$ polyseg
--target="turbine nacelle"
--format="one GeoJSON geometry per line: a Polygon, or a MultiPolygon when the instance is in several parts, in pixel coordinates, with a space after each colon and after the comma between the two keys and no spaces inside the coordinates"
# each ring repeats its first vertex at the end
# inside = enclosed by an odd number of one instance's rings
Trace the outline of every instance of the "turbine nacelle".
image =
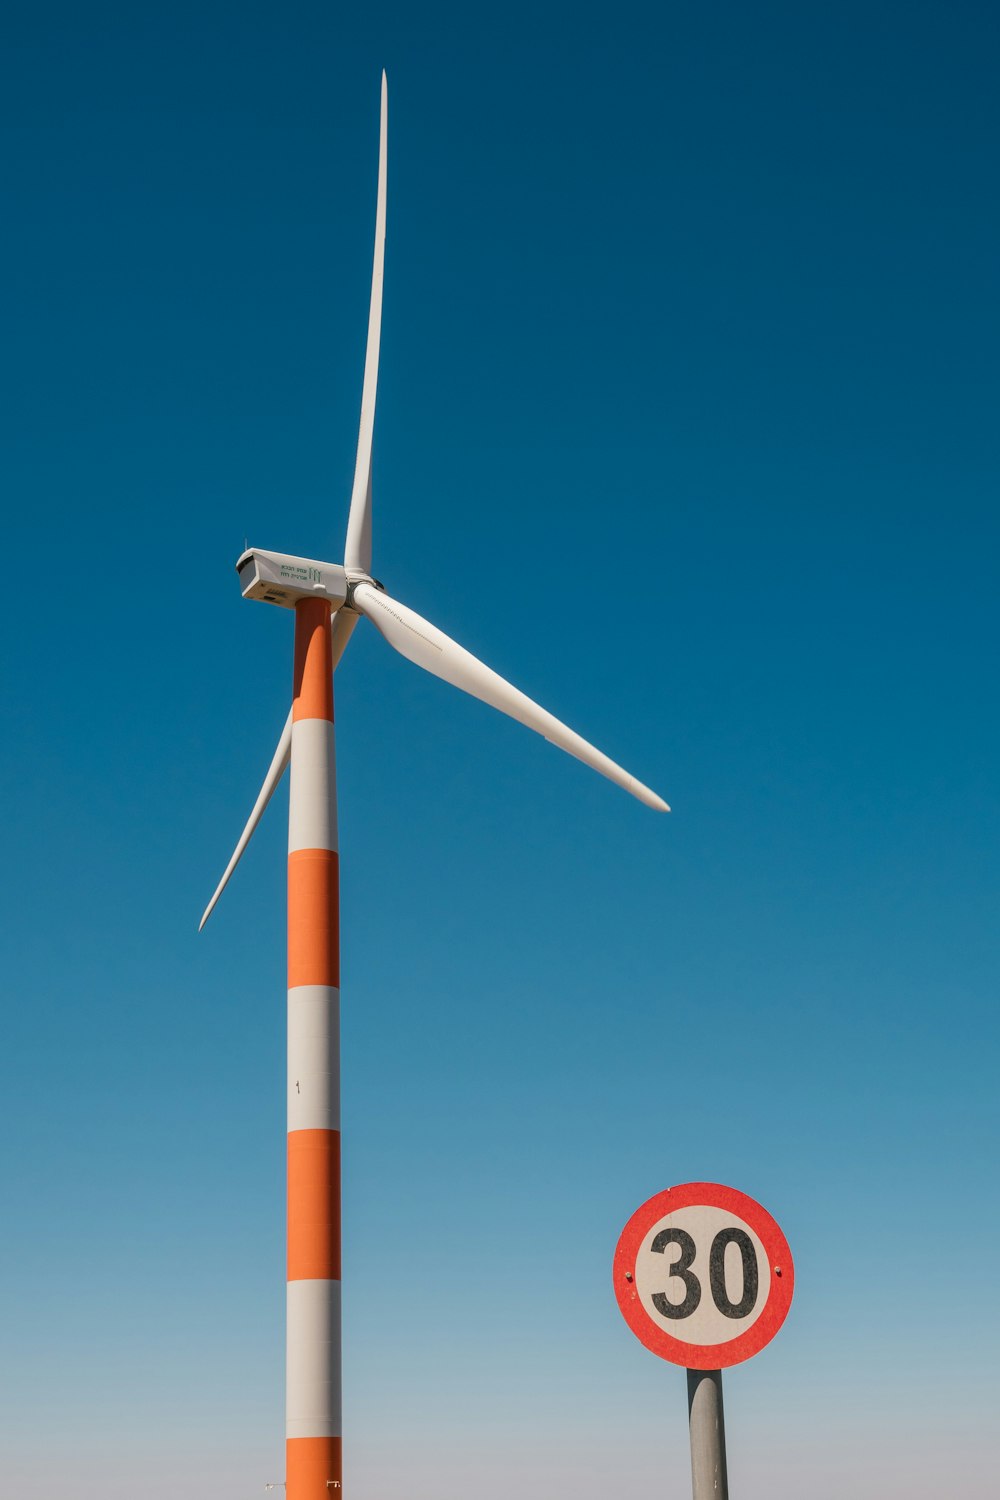
{"type": "Polygon", "coordinates": [[[335,611],[347,601],[349,579],[343,566],[321,561],[257,549],[249,549],[241,555],[236,566],[244,599],[258,600],[286,608],[292,608],[303,599],[318,597],[328,599],[335,611]]]}

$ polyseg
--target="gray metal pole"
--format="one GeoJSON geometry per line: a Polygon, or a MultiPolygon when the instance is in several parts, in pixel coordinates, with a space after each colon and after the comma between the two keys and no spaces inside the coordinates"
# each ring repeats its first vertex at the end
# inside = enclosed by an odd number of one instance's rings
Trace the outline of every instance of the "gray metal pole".
{"type": "Polygon", "coordinates": [[[693,1500],[728,1500],[728,1486],[721,1370],[705,1371],[687,1369],[687,1383],[692,1473],[693,1500]]]}

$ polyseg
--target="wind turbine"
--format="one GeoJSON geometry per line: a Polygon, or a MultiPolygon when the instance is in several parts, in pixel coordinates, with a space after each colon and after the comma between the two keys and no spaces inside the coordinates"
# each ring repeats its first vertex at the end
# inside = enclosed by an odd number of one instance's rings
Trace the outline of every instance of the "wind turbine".
{"type": "Polygon", "coordinates": [[[392,647],[417,665],[524,724],[657,810],[670,810],[661,798],[411,609],[392,598],[372,575],[372,445],[380,339],[386,213],[387,85],[383,71],[374,260],[358,446],[343,565],[251,548],[236,563],[243,596],[295,611],[292,707],[252,812],[199,926],[201,930],[219,899],[287,766],[291,765],[288,858],[288,1054],[286,1464],[286,1500],[325,1500],[342,1485],[340,1288],[339,885],[332,676],[359,618],[368,618],[392,647]]]}

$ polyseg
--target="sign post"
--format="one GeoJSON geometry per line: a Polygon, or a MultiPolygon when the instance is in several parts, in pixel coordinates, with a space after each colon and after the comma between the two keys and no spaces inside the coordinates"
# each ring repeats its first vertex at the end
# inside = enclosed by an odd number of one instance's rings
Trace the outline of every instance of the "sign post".
{"type": "Polygon", "coordinates": [[[687,1369],[687,1381],[693,1500],[728,1500],[728,1483],[721,1370],[703,1371],[687,1369]]]}
{"type": "Polygon", "coordinates": [[[632,1215],[620,1237],[614,1259],[614,1286],[619,1308],[633,1332],[655,1355],[686,1368],[694,1500],[729,1500],[721,1370],[751,1358],[771,1340],[784,1321],[792,1299],[795,1272],[787,1241],[774,1219],[749,1196],[718,1184],[690,1183],[654,1195],[632,1215]]]}

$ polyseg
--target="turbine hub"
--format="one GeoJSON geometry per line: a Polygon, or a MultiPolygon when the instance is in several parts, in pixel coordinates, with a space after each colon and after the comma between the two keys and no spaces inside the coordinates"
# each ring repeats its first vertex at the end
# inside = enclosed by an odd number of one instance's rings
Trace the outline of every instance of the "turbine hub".
{"type": "Polygon", "coordinates": [[[346,606],[358,612],[354,603],[355,590],[362,584],[373,586],[377,591],[384,593],[386,589],[380,580],[366,574],[352,572],[348,573],[346,606]]]}

